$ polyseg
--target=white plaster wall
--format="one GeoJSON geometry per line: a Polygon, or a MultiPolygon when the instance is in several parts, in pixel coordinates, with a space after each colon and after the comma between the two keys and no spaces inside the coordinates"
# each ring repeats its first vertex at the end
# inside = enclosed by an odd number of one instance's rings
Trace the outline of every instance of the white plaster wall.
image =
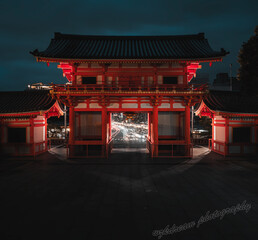
{"type": "Polygon", "coordinates": [[[101,105],[100,107],[98,103],[90,103],[89,106],[89,108],[102,108],[101,105]]]}
{"type": "Polygon", "coordinates": [[[123,103],[122,106],[122,108],[138,108],[138,104],[136,103],[123,103]]]}
{"type": "Polygon", "coordinates": [[[220,116],[215,116],[214,118],[215,122],[217,120],[224,120],[226,119],[220,116]]]}
{"type": "Polygon", "coordinates": [[[75,109],[78,108],[86,108],[87,106],[87,104],[85,103],[79,103],[75,108],[75,109]]]}
{"type": "Polygon", "coordinates": [[[214,135],[214,140],[218,141],[225,142],[225,127],[221,127],[215,126],[214,129],[215,134],[214,135]]]}
{"type": "Polygon", "coordinates": [[[148,81],[148,85],[153,85],[153,77],[151,76],[149,76],[147,77],[148,81]]]}
{"type": "Polygon", "coordinates": [[[106,76],[106,81],[108,85],[112,85],[112,78],[113,77],[109,76],[107,78],[106,76]]]}
{"type": "Polygon", "coordinates": [[[82,77],[80,76],[76,76],[76,82],[78,85],[82,84],[82,77]]]}
{"type": "Polygon", "coordinates": [[[43,126],[43,141],[47,140],[46,139],[46,133],[45,135],[46,131],[46,128],[47,127],[43,126]]]}
{"type": "Polygon", "coordinates": [[[141,108],[152,108],[152,106],[148,103],[141,103],[141,108]]]}
{"type": "Polygon", "coordinates": [[[157,78],[158,85],[159,84],[163,84],[163,79],[162,75],[158,75],[157,78]]]}
{"type": "Polygon", "coordinates": [[[40,120],[44,121],[45,119],[45,117],[43,116],[38,115],[34,120],[40,120]]]}
{"type": "Polygon", "coordinates": [[[115,77],[113,81],[114,81],[114,85],[117,86],[118,86],[119,82],[119,77],[115,77]]]}
{"type": "Polygon", "coordinates": [[[170,108],[170,103],[163,103],[157,108],[170,108]]]}
{"type": "Polygon", "coordinates": [[[43,134],[44,129],[45,131],[44,127],[34,127],[34,142],[37,143],[44,141],[43,134]]]}
{"type": "Polygon", "coordinates": [[[106,108],[119,108],[119,103],[112,103],[106,108]]]}
{"type": "Polygon", "coordinates": [[[97,84],[102,84],[102,77],[103,76],[99,75],[97,77],[97,84]]]}
{"type": "Polygon", "coordinates": [[[186,108],[180,103],[173,103],[173,108],[186,108]]]}

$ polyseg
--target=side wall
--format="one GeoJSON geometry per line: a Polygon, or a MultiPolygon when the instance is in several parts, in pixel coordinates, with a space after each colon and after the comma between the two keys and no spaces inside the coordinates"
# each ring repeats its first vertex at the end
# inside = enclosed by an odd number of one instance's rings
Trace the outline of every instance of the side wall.
{"type": "Polygon", "coordinates": [[[47,124],[46,123],[46,118],[43,116],[38,116],[35,118],[7,118],[1,121],[1,153],[5,155],[16,155],[14,156],[32,155],[37,154],[43,152],[47,149],[46,128],[47,124]],[[24,133],[27,136],[16,136],[21,138],[25,140],[16,142],[14,140],[8,140],[8,134],[10,127],[15,131],[21,129],[25,129],[24,133]]]}
{"type": "Polygon", "coordinates": [[[255,154],[257,142],[256,123],[256,118],[252,117],[227,117],[227,118],[220,116],[214,116],[213,121],[213,129],[212,150],[226,156],[229,155],[238,155],[255,154]],[[234,133],[240,128],[244,128],[248,131],[250,131],[249,136],[250,134],[250,139],[241,142],[241,135],[239,140],[234,143],[234,133]]]}

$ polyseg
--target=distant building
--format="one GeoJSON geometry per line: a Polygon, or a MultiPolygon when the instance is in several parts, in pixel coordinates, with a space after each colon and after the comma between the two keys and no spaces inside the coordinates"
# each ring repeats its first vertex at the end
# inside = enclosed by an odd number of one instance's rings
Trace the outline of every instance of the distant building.
{"type": "Polygon", "coordinates": [[[49,90],[51,89],[51,85],[47,84],[39,83],[34,83],[32,84],[31,84],[27,86],[27,90],[49,90]]]}
{"type": "Polygon", "coordinates": [[[240,91],[240,81],[238,81],[236,77],[232,77],[231,80],[228,74],[229,73],[218,73],[215,78],[212,85],[211,85],[210,89],[220,91],[240,91]]]}

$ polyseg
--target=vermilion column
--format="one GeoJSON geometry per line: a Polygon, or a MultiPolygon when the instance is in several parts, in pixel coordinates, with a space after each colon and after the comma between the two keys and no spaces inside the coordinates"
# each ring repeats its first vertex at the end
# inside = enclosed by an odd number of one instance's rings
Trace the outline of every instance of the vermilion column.
{"type": "Polygon", "coordinates": [[[214,122],[214,115],[212,118],[212,143],[211,150],[214,150],[214,133],[215,129],[214,122]]]}
{"type": "Polygon", "coordinates": [[[154,137],[153,135],[154,145],[154,154],[153,152],[154,157],[157,156],[158,156],[158,108],[159,107],[155,106],[153,108],[153,133],[154,137]]]}
{"type": "Polygon", "coordinates": [[[109,137],[108,141],[111,140],[112,136],[112,113],[109,113],[108,117],[109,123],[108,121],[109,127],[109,137]]]}
{"type": "Polygon", "coordinates": [[[102,150],[103,148],[102,155],[104,156],[106,152],[107,136],[107,112],[106,107],[102,107],[102,147],[103,145],[102,150]]]}
{"type": "Polygon", "coordinates": [[[34,135],[34,121],[32,117],[30,117],[30,145],[32,146],[31,151],[31,152],[33,155],[34,157],[35,155],[35,150],[34,135]]]}
{"type": "Polygon", "coordinates": [[[77,65],[76,67],[73,63],[72,66],[71,78],[73,87],[75,85],[77,85],[75,73],[77,72],[77,65]]]}
{"type": "Polygon", "coordinates": [[[74,125],[75,119],[74,108],[72,105],[69,110],[69,126],[70,130],[69,135],[69,156],[72,157],[74,156],[74,146],[75,148],[74,143],[75,136],[74,125]]]}
{"type": "Polygon", "coordinates": [[[228,151],[229,137],[229,119],[227,116],[225,119],[225,139],[224,156],[228,155],[228,151]]]}
{"type": "MultiPolygon", "coordinates": [[[[257,144],[258,140],[258,118],[255,118],[255,122],[254,120],[255,124],[255,126],[254,130],[255,130],[254,134],[255,134],[254,142],[252,143],[257,144]]],[[[258,154],[258,149],[255,144],[254,147],[255,145],[254,149],[254,153],[257,154],[258,154]]]]}
{"type": "Polygon", "coordinates": [[[187,155],[190,155],[190,146],[191,142],[190,135],[190,107],[187,105],[186,104],[185,111],[185,141],[187,145],[187,155]]]}
{"type": "Polygon", "coordinates": [[[45,118],[45,151],[49,150],[48,149],[48,143],[47,130],[47,117],[45,116],[44,120],[45,118]]]}
{"type": "Polygon", "coordinates": [[[150,117],[150,113],[149,112],[147,113],[148,119],[148,140],[150,140],[151,132],[151,126],[150,117]]]}
{"type": "Polygon", "coordinates": [[[75,116],[74,111],[74,107],[72,107],[74,106],[70,107],[69,114],[69,125],[70,129],[69,138],[69,144],[74,144],[74,137],[75,139],[74,133],[75,135],[74,126],[75,116]]]}

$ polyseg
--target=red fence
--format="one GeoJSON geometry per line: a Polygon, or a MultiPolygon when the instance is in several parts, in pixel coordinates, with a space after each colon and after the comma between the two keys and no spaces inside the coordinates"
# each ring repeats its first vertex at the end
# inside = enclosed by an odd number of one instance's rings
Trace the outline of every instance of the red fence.
{"type": "Polygon", "coordinates": [[[2,155],[15,156],[35,156],[44,152],[51,148],[51,143],[48,139],[47,141],[43,141],[38,143],[1,143],[0,148],[1,153],[2,155]]]}
{"type": "Polygon", "coordinates": [[[81,91],[94,92],[113,91],[111,92],[118,91],[154,91],[152,92],[159,91],[163,91],[167,92],[174,91],[180,92],[191,91],[205,91],[207,88],[207,84],[196,84],[186,85],[172,84],[148,85],[143,84],[143,85],[132,84],[128,85],[124,84],[111,85],[107,84],[98,84],[76,85],[54,84],[52,86],[53,91],[56,92],[62,93],[73,91],[77,92],[81,91]]]}
{"type": "Polygon", "coordinates": [[[147,148],[149,151],[151,157],[159,157],[178,158],[191,158],[193,155],[193,148],[191,143],[190,145],[183,143],[177,143],[173,144],[169,143],[163,143],[155,144],[153,143],[149,140],[147,140],[147,148]],[[155,154],[155,148],[157,152],[155,154]],[[154,155],[156,154],[157,156],[154,155]]]}

